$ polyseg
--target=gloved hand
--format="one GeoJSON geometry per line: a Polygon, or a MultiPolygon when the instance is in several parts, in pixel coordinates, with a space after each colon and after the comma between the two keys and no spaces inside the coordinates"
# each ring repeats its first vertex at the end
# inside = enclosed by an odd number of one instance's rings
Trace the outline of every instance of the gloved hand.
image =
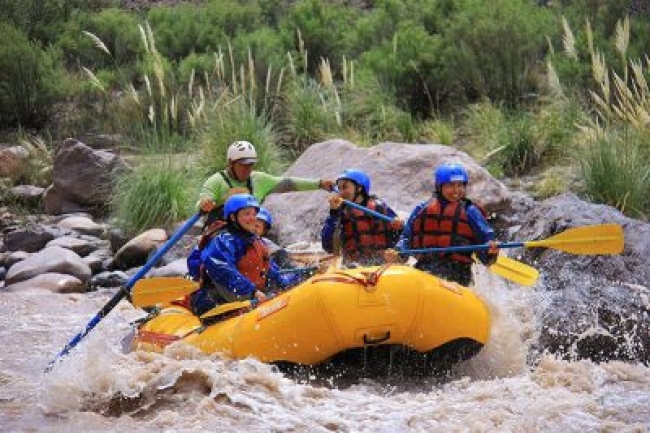
{"type": "Polygon", "coordinates": [[[326,191],[332,191],[334,190],[335,182],[331,180],[327,179],[323,179],[319,180],[319,188],[320,188],[326,191]]]}
{"type": "Polygon", "coordinates": [[[395,217],[389,224],[390,228],[395,230],[399,230],[403,228],[404,224],[404,221],[401,219],[397,217],[395,217]]]}
{"type": "Polygon", "coordinates": [[[339,209],[342,203],[343,203],[343,199],[338,195],[337,194],[333,194],[328,197],[328,200],[330,205],[330,209],[339,209]]]}
{"type": "Polygon", "coordinates": [[[213,200],[209,198],[202,198],[200,201],[199,206],[201,210],[202,211],[206,213],[211,211],[212,210],[216,207],[216,202],[213,200]]]}

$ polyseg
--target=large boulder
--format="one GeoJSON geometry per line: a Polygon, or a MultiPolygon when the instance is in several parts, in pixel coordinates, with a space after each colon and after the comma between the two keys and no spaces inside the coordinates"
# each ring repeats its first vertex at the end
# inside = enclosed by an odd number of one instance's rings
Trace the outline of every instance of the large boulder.
{"type": "Polygon", "coordinates": [[[523,255],[523,261],[533,264],[540,269],[542,280],[537,288],[544,291],[548,305],[541,313],[541,331],[536,350],[557,353],[567,357],[588,358],[597,361],[614,359],[635,360],[650,363],[650,231],[650,224],[628,218],[615,209],[607,206],[584,202],[574,195],[567,193],[544,201],[528,213],[517,231],[518,240],[546,239],[569,228],[598,224],[617,223],[623,227],[625,236],[625,249],[621,255],[572,255],[553,248],[528,248],[523,255]]]}
{"type": "MultiPolygon", "coordinates": [[[[434,168],[446,161],[456,161],[462,163],[468,170],[470,177],[468,196],[483,204],[489,212],[496,212],[507,208],[510,202],[508,189],[466,154],[451,147],[432,144],[414,144],[384,143],[368,148],[360,147],[343,140],[331,140],[310,146],[284,175],[291,176],[335,179],[345,168],[360,168],[371,176],[371,193],[379,196],[401,215],[407,216],[417,204],[431,197],[433,189],[432,175],[434,168]]],[[[301,192],[270,195],[263,204],[277,217],[274,232],[282,244],[318,240],[320,231],[328,212],[327,193],[323,191],[313,192],[301,192]]]]}
{"type": "Polygon", "coordinates": [[[58,207],[67,207],[62,205],[68,203],[77,204],[81,208],[100,208],[105,206],[112,192],[115,177],[117,172],[126,168],[124,164],[114,152],[105,150],[95,150],[74,139],[67,139],[54,155],[52,176],[53,180],[52,188],[46,192],[45,203],[47,212],[57,213],[61,211],[58,207]]]}

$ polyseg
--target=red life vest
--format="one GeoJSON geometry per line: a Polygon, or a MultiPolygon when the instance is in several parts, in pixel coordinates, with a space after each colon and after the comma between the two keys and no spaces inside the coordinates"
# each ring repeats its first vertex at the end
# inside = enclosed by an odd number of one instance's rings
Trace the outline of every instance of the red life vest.
{"type": "Polygon", "coordinates": [[[245,254],[236,265],[236,266],[240,273],[252,282],[258,290],[262,290],[266,286],[267,275],[270,268],[270,257],[268,249],[261,239],[256,239],[248,247],[245,254]]]}
{"type": "MultiPolygon", "coordinates": [[[[348,259],[357,260],[362,257],[375,254],[390,247],[395,243],[397,235],[396,231],[390,228],[389,223],[372,216],[370,216],[359,210],[348,206],[343,206],[341,213],[341,237],[343,250],[348,259]]],[[[385,215],[388,213],[386,205],[375,197],[370,197],[365,207],[385,215]]]]}
{"type": "MultiPolygon", "coordinates": [[[[413,223],[413,234],[410,246],[415,249],[435,247],[444,247],[474,244],[478,242],[477,238],[469,223],[465,208],[473,202],[465,199],[458,202],[449,202],[443,207],[439,199],[433,198],[425,208],[418,214],[413,223]]],[[[456,262],[468,264],[472,264],[471,252],[465,253],[438,253],[442,257],[446,257],[456,262]]],[[[486,213],[480,206],[476,205],[479,210],[484,214],[486,213]]]]}

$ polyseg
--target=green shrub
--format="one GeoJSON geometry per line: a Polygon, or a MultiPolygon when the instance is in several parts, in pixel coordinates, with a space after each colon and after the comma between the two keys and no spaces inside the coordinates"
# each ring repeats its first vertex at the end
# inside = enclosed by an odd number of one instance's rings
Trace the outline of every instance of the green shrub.
{"type": "Polygon", "coordinates": [[[502,108],[488,101],[478,103],[469,105],[462,111],[463,121],[460,130],[461,134],[469,138],[471,151],[477,156],[482,157],[492,150],[500,146],[499,139],[499,134],[504,125],[506,116],[502,108]]]}
{"type": "Polygon", "coordinates": [[[588,152],[580,158],[582,173],[586,194],[593,200],[614,206],[629,215],[648,219],[650,215],[650,162],[650,156],[645,148],[650,137],[642,137],[630,132],[610,131],[600,138],[592,142],[588,152]]]}
{"type": "Polygon", "coordinates": [[[60,100],[65,93],[65,82],[58,53],[54,50],[43,50],[28,40],[24,33],[12,26],[0,22],[0,32],[4,41],[0,44],[0,128],[21,125],[28,128],[40,128],[47,122],[53,113],[56,102],[60,100]]]}
{"type": "Polygon", "coordinates": [[[314,76],[323,58],[335,63],[334,70],[339,70],[337,62],[348,52],[349,48],[344,37],[353,26],[359,11],[355,8],[348,7],[335,3],[322,2],[318,0],[309,0],[301,2],[296,2],[291,8],[289,13],[281,23],[281,31],[287,43],[286,45],[293,47],[293,52],[307,53],[307,71],[314,76]]]}
{"type": "Polygon", "coordinates": [[[455,46],[453,54],[448,57],[449,62],[448,66],[453,73],[455,80],[461,83],[465,97],[472,102],[485,96],[493,101],[499,101],[511,107],[518,106],[526,94],[537,91],[533,74],[540,69],[539,61],[546,47],[546,37],[557,31],[550,21],[551,15],[547,9],[538,7],[528,0],[502,0],[486,2],[482,0],[464,0],[457,14],[450,20],[445,43],[455,46]]]}
{"type": "Polygon", "coordinates": [[[574,144],[575,138],[578,131],[576,125],[584,119],[585,114],[579,104],[573,99],[558,98],[547,103],[541,104],[539,110],[535,116],[535,121],[538,138],[542,145],[541,152],[545,160],[554,157],[561,158],[571,154],[573,151],[577,150],[574,144]]]}
{"type": "Polygon", "coordinates": [[[456,134],[454,125],[452,121],[447,121],[440,119],[434,119],[432,120],[422,122],[418,127],[418,135],[419,141],[447,145],[453,145],[454,143],[456,134]]]}
{"type": "Polygon", "coordinates": [[[141,37],[138,31],[138,19],[134,14],[127,11],[116,9],[107,9],[97,13],[81,13],[66,23],[65,28],[57,43],[64,53],[68,65],[75,66],[82,65],[91,69],[120,68],[128,80],[132,79],[132,67],[145,50],[141,43],[141,37]],[[96,39],[88,38],[87,33],[94,35],[96,39]],[[103,47],[98,47],[98,41],[102,41],[103,47]],[[105,55],[107,50],[111,56],[105,55]]]}
{"type": "Polygon", "coordinates": [[[150,23],[160,47],[161,53],[172,60],[178,61],[192,52],[205,53],[216,51],[218,47],[226,45],[227,41],[239,34],[250,33],[261,26],[261,10],[255,2],[248,3],[231,0],[211,2],[202,6],[190,5],[180,5],[173,8],[165,7],[154,7],[148,13],[147,19],[150,23]]]}
{"type": "Polygon", "coordinates": [[[23,31],[29,39],[40,43],[44,46],[52,44],[57,40],[66,22],[79,10],[88,11],[97,11],[115,4],[118,0],[0,0],[0,21],[4,21],[23,31]]]}
{"type": "Polygon", "coordinates": [[[424,27],[406,23],[397,31],[392,39],[363,54],[361,62],[373,71],[381,85],[392,91],[399,106],[413,114],[425,117],[437,108],[454,86],[454,81],[448,70],[446,57],[448,48],[440,35],[430,35],[424,27]]]}
{"type": "Polygon", "coordinates": [[[133,170],[120,176],[117,182],[116,192],[112,199],[112,209],[119,222],[129,233],[135,234],[154,227],[170,228],[175,222],[187,218],[192,212],[194,195],[189,185],[192,185],[190,171],[172,163],[171,158],[179,158],[176,156],[163,156],[161,161],[140,164],[133,170]]]}
{"type": "Polygon", "coordinates": [[[495,159],[500,163],[506,174],[523,174],[539,164],[543,152],[540,148],[535,128],[535,121],[534,117],[527,113],[518,113],[508,118],[499,132],[497,137],[500,147],[494,154],[495,159]]]}

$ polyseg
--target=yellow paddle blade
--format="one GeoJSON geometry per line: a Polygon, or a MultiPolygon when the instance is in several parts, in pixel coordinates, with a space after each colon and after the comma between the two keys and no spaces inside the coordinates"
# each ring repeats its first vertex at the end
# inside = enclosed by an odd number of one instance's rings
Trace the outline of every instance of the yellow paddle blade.
{"type": "Polygon", "coordinates": [[[533,286],[537,282],[539,275],[539,271],[533,267],[527,265],[523,263],[500,254],[494,264],[488,268],[495,274],[524,286],[533,286]]]}
{"type": "Polygon", "coordinates": [[[243,301],[238,301],[220,305],[212,309],[200,316],[200,319],[203,320],[211,318],[222,315],[226,313],[244,308],[251,307],[251,300],[245,300],[243,301]]]}
{"type": "Polygon", "coordinates": [[[199,288],[199,283],[182,277],[154,277],[138,280],[132,289],[131,294],[131,301],[134,306],[139,307],[145,307],[157,305],[164,305],[170,302],[193,292],[199,288]]]}
{"type": "Polygon", "coordinates": [[[624,248],[624,236],[622,227],[617,224],[605,224],[601,225],[596,225],[572,228],[544,240],[523,242],[525,247],[544,247],[551,248],[570,253],[587,255],[592,254],[620,254],[624,248]]]}

